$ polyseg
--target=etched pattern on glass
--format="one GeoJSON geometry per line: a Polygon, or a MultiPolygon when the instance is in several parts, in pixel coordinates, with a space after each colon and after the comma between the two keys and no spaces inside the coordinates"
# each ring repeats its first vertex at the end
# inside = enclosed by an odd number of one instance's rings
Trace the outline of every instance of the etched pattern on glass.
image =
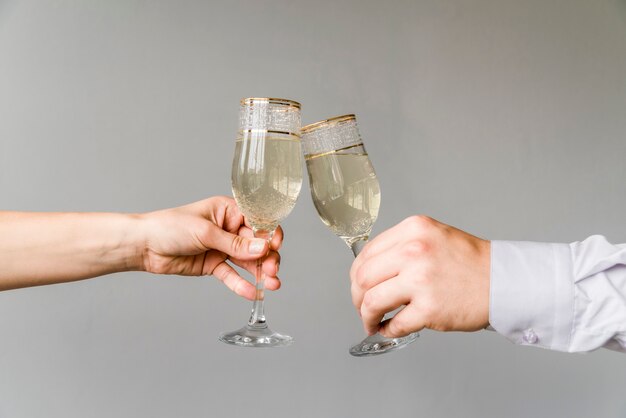
{"type": "Polygon", "coordinates": [[[239,119],[239,131],[254,130],[267,130],[285,132],[300,135],[301,117],[301,113],[298,108],[281,104],[261,100],[255,101],[240,108],[239,119]]]}
{"type": "Polygon", "coordinates": [[[343,121],[326,123],[302,134],[302,143],[304,154],[308,156],[341,149],[360,144],[362,144],[362,140],[355,119],[351,119],[343,121]]]}

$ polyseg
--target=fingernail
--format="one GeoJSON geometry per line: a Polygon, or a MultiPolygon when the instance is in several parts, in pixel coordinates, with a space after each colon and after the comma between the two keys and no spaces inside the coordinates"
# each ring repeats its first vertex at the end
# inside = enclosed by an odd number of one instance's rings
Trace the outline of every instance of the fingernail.
{"type": "Polygon", "coordinates": [[[265,241],[262,239],[252,239],[249,245],[249,252],[252,254],[262,254],[265,248],[265,241]]]}

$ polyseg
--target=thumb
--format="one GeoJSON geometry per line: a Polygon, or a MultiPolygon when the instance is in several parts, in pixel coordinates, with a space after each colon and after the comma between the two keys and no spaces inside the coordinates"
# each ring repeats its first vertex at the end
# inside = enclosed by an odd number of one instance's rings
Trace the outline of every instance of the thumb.
{"type": "Polygon", "coordinates": [[[226,231],[214,224],[212,228],[209,228],[208,235],[203,242],[207,250],[214,249],[222,252],[231,257],[243,260],[251,260],[260,258],[269,251],[269,246],[266,240],[258,238],[246,238],[239,235],[233,234],[226,231]]]}
{"type": "Polygon", "coordinates": [[[398,338],[403,337],[415,332],[420,331],[425,327],[425,323],[417,311],[411,303],[403,308],[393,317],[389,320],[383,322],[378,332],[386,338],[398,338]]]}

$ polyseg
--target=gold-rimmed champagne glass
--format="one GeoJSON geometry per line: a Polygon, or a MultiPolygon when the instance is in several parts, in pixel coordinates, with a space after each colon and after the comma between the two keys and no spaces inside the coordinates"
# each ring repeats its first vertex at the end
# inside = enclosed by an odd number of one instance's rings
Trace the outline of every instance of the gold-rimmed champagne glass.
{"type": "MultiPolygon", "coordinates": [[[[356,257],[367,242],[373,225],[378,215],[381,198],[380,187],[376,174],[366,151],[357,126],[355,115],[351,114],[336,117],[308,125],[302,128],[302,142],[313,201],[321,220],[351,248],[356,257]]],[[[382,354],[403,347],[416,340],[419,334],[415,333],[401,338],[386,338],[379,334],[372,335],[352,347],[349,352],[355,356],[364,356],[382,354]]]]}
{"type": "MultiPolygon", "coordinates": [[[[274,98],[247,98],[240,101],[239,126],[232,168],[232,190],[238,206],[252,227],[255,237],[271,240],[277,226],[293,209],[300,191],[302,182],[302,157],[300,135],[301,120],[300,103],[291,100],[274,98]]],[[[289,345],[294,341],[292,337],[272,331],[267,324],[264,311],[264,277],[262,271],[262,259],[257,262],[255,279],[257,291],[248,323],[240,329],[220,335],[220,340],[226,343],[248,347],[273,347],[289,345]]]]}

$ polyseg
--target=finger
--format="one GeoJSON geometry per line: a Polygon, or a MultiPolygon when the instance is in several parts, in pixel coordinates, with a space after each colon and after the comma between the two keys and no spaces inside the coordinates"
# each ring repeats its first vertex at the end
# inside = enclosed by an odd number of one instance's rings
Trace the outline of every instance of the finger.
{"type": "Polygon", "coordinates": [[[212,273],[232,291],[236,294],[250,300],[254,300],[256,293],[255,286],[245,280],[229,265],[224,261],[215,267],[212,273]]]}
{"type": "MultiPolygon", "coordinates": [[[[280,254],[274,251],[270,251],[266,258],[263,261],[262,270],[267,276],[274,277],[277,275],[279,269],[280,259],[281,259],[280,254]]],[[[243,268],[252,274],[256,274],[256,270],[257,260],[243,260],[232,258],[231,257],[231,261],[238,266],[243,268]]]]}
{"type": "Polygon", "coordinates": [[[231,232],[235,232],[244,222],[244,217],[242,213],[233,198],[229,197],[221,197],[220,201],[223,209],[216,213],[216,224],[225,230],[231,232]],[[219,222],[221,218],[222,222],[219,222]]]}
{"type": "Polygon", "coordinates": [[[277,277],[266,277],[265,280],[265,287],[267,290],[274,291],[280,289],[281,285],[281,280],[277,277]]]}
{"type": "Polygon", "coordinates": [[[402,242],[405,236],[405,231],[401,228],[402,222],[380,234],[369,242],[366,245],[361,252],[356,258],[352,265],[351,274],[357,269],[369,258],[382,253],[388,250],[400,242],[402,242]]]}
{"type": "Polygon", "coordinates": [[[207,251],[204,256],[200,255],[196,256],[196,258],[200,259],[201,267],[200,265],[201,275],[212,275],[216,267],[226,260],[226,255],[220,252],[216,251],[207,251]]]}
{"type": "Polygon", "coordinates": [[[406,220],[405,220],[388,229],[384,231],[378,235],[373,239],[369,241],[367,245],[369,254],[377,254],[384,251],[388,249],[397,243],[399,239],[400,239],[406,235],[406,220]]]}
{"type": "Polygon", "coordinates": [[[360,309],[361,316],[364,327],[368,335],[373,335],[379,330],[380,322],[385,314],[409,303],[410,299],[410,289],[402,278],[396,278],[392,280],[386,281],[371,289],[366,293],[360,309]]]}
{"type": "Polygon", "coordinates": [[[361,306],[363,295],[370,289],[389,279],[396,277],[405,263],[400,252],[392,250],[367,259],[356,268],[352,268],[350,272],[351,278],[351,286],[353,302],[357,309],[361,306]]]}
{"type": "Polygon", "coordinates": [[[238,232],[238,236],[239,235],[245,238],[254,238],[254,233],[253,231],[250,227],[243,225],[239,228],[238,232]]]}
{"type": "Polygon", "coordinates": [[[276,229],[270,242],[270,248],[277,251],[281,248],[283,240],[284,240],[284,232],[281,226],[278,226],[276,229]]]}
{"type": "Polygon", "coordinates": [[[269,245],[264,239],[256,238],[246,238],[239,235],[232,234],[211,223],[206,235],[202,237],[201,243],[208,249],[215,249],[224,253],[233,258],[248,260],[257,259],[265,255],[268,251],[269,245]]]}
{"type": "MultiPolygon", "coordinates": [[[[265,276],[265,288],[272,291],[277,290],[281,287],[281,280],[277,277],[279,262],[280,264],[280,254],[274,251],[271,251],[267,257],[263,262],[262,271],[265,276]]],[[[245,269],[254,276],[256,273],[257,260],[247,260],[229,259],[236,265],[245,269]]]]}
{"type": "MultiPolygon", "coordinates": [[[[284,232],[282,227],[278,226],[275,231],[271,240],[270,241],[270,249],[278,251],[282,245],[282,242],[284,238],[284,232]]],[[[249,227],[244,225],[239,228],[238,235],[239,235],[245,238],[254,238],[254,231],[249,227]]]]}
{"type": "Polygon", "coordinates": [[[434,219],[424,216],[410,216],[396,225],[380,234],[367,244],[360,255],[356,260],[358,266],[364,258],[383,253],[396,245],[404,242],[408,239],[419,237],[428,231],[441,224],[434,219]]]}
{"type": "Polygon", "coordinates": [[[394,338],[403,337],[415,332],[422,330],[425,326],[424,321],[419,314],[418,310],[410,303],[396,314],[393,318],[383,323],[378,332],[385,337],[390,338],[394,338]]]}
{"type": "Polygon", "coordinates": [[[252,225],[250,224],[249,219],[245,216],[243,216],[243,224],[247,227],[251,229],[252,229],[252,225]]]}
{"type": "Polygon", "coordinates": [[[216,215],[218,215],[216,221],[223,221],[232,218],[237,219],[241,224],[243,217],[234,199],[229,196],[213,196],[186,205],[180,208],[189,213],[198,214],[208,219],[214,219],[216,215]]]}
{"type": "Polygon", "coordinates": [[[279,270],[281,257],[279,253],[275,251],[270,251],[267,257],[263,260],[262,267],[263,272],[267,275],[273,277],[277,275],[279,270]]]}

